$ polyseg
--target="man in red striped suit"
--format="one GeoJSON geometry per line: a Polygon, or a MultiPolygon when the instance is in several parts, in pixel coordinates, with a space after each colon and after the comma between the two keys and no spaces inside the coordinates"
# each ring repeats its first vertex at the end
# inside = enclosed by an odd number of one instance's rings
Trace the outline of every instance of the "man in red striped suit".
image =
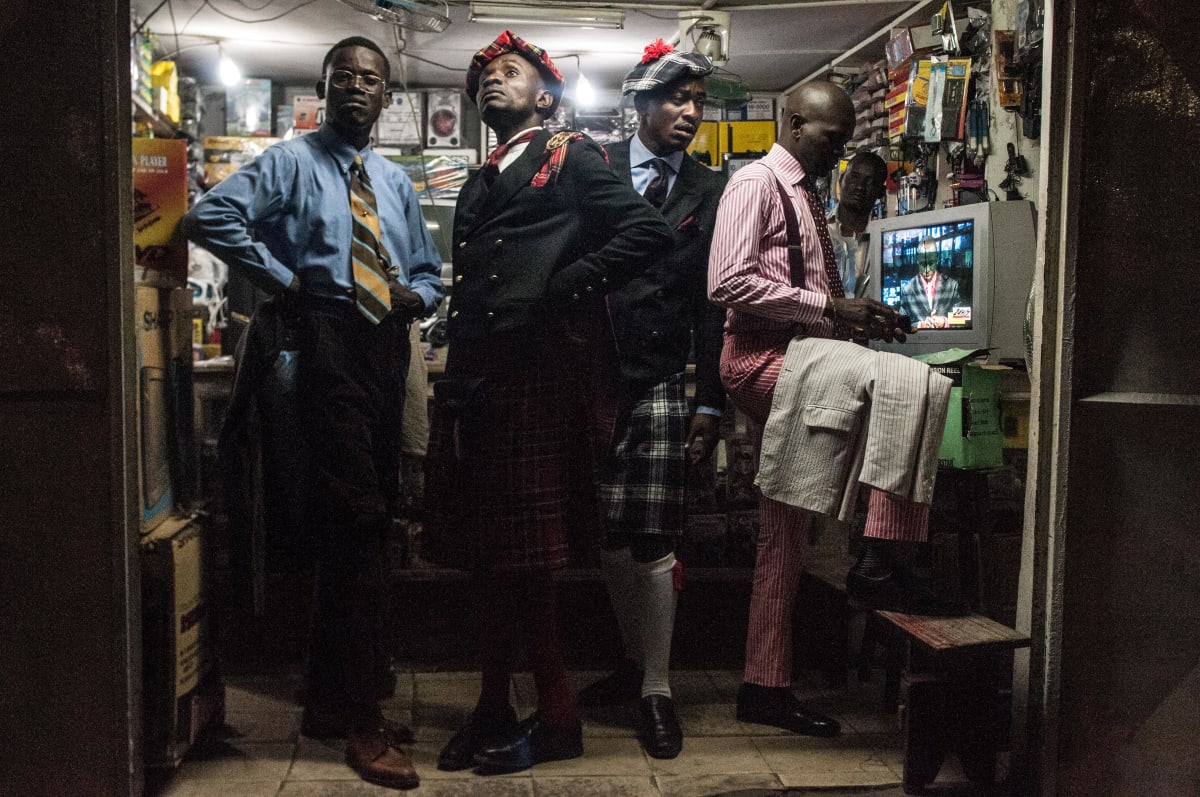
{"type": "MultiPolygon", "coordinates": [[[[797,335],[831,338],[886,339],[902,336],[896,311],[873,299],[845,298],[815,181],[834,169],[854,128],[853,104],[840,86],[819,80],[802,85],[788,99],[778,141],[763,159],[739,170],[731,179],[720,204],[710,256],[709,291],[711,300],[728,308],[720,374],[732,401],[750,418],[765,423],[788,343],[797,335]]],[[[778,726],[804,735],[833,736],[841,732],[836,720],[805,709],[791,692],[792,617],[812,516],[800,509],[762,497],[743,684],[738,695],[738,720],[778,726]]],[[[901,501],[881,491],[872,491],[866,535],[884,539],[925,539],[928,507],[901,501]]]]}

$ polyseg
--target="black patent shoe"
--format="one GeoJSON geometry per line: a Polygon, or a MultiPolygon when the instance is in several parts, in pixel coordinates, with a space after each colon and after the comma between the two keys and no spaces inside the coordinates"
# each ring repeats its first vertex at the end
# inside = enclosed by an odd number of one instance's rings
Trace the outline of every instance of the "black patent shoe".
{"type": "Polygon", "coordinates": [[[583,755],[582,726],[578,721],[569,729],[559,729],[548,726],[536,712],[520,723],[515,734],[503,742],[482,747],[474,756],[474,762],[480,774],[500,774],[524,770],[542,762],[577,758],[583,755]]]}
{"type": "Polygon", "coordinates": [[[737,719],[742,722],[767,725],[781,728],[797,734],[821,737],[837,737],[840,733],[840,725],[836,720],[804,708],[787,687],[766,687],[743,682],[739,690],[737,698],[737,719]]]}
{"type": "Polygon", "coordinates": [[[506,706],[498,717],[481,718],[477,712],[472,712],[462,726],[448,741],[439,754],[437,764],[438,770],[449,771],[459,771],[475,767],[474,755],[483,747],[497,743],[516,734],[518,727],[515,712],[511,706],[506,706]]]}
{"type": "Polygon", "coordinates": [[[638,729],[639,740],[648,755],[658,759],[673,759],[681,752],[683,741],[683,735],[675,710],[672,698],[663,695],[653,694],[642,698],[639,704],[638,729]]]}
{"type": "Polygon", "coordinates": [[[971,613],[968,606],[958,602],[942,598],[904,568],[896,567],[881,577],[874,577],[858,572],[857,568],[853,568],[847,573],[846,586],[847,596],[851,605],[857,608],[930,616],[959,616],[971,613]]]}
{"type": "Polygon", "coordinates": [[[613,705],[632,701],[640,698],[644,673],[632,660],[624,660],[614,671],[583,688],[578,695],[578,703],[583,706],[593,707],[613,705]]]}

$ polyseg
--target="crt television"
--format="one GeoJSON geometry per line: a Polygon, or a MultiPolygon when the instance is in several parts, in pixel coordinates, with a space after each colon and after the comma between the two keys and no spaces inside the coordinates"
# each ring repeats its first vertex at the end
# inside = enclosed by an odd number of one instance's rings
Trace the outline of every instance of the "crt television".
{"type": "Polygon", "coordinates": [[[970,204],[875,220],[868,225],[870,253],[866,294],[909,314],[917,328],[903,343],[872,342],[872,348],[912,355],[929,353],[952,348],[989,349],[992,362],[1023,360],[1023,321],[1033,273],[1036,248],[1034,205],[1025,200],[970,204]],[[926,292],[918,274],[922,261],[937,268],[932,298],[926,292]]]}

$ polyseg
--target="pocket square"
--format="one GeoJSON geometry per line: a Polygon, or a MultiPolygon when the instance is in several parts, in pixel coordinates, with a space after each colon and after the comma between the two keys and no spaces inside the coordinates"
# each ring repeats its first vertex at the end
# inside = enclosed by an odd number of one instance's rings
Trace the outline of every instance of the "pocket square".
{"type": "Polygon", "coordinates": [[[676,227],[676,232],[689,232],[699,230],[699,224],[695,216],[696,215],[690,215],[676,227]]]}

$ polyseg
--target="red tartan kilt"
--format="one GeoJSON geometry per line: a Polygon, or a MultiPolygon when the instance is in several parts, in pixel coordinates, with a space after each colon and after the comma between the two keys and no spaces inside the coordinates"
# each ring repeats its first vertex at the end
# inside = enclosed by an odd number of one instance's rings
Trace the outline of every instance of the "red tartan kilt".
{"type": "Polygon", "coordinates": [[[458,442],[469,455],[455,459],[454,430],[436,401],[433,414],[426,492],[430,509],[423,534],[422,556],[438,564],[490,572],[523,572],[564,567],[574,551],[585,551],[599,532],[594,472],[583,376],[561,341],[503,338],[452,343],[446,378],[485,378],[482,431],[472,439],[458,442]]]}

